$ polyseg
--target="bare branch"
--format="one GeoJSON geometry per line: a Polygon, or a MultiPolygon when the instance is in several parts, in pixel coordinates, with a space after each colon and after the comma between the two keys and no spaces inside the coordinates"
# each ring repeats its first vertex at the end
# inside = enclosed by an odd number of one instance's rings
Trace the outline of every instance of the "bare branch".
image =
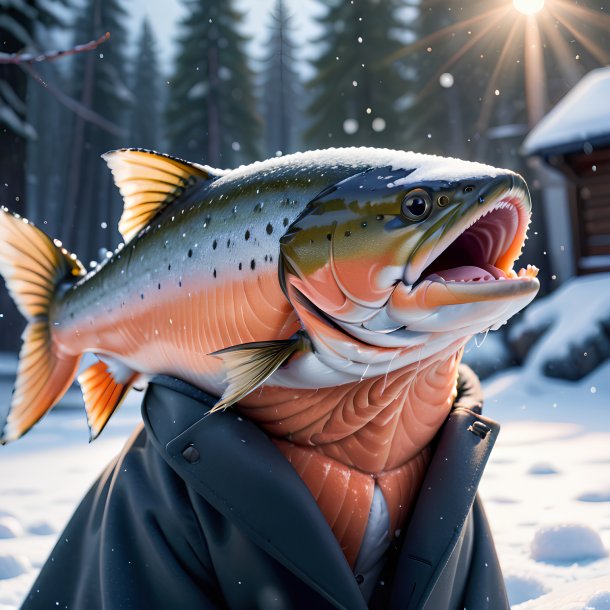
{"type": "Polygon", "coordinates": [[[86,121],[96,126],[113,135],[125,138],[126,130],[112,122],[102,116],[64,93],[51,83],[46,82],[32,66],[26,63],[19,66],[24,70],[37,82],[55,96],[57,100],[67,108],[86,121]]]}
{"type": "Polygon", "coordinates": [[[97,40],[93,40],[85,44],[77,45],[71,49],[56,51],[45,52],[40,54],[28,53],[14,53],[10,54],[4,53],[0,53],[0,64],[29,64],[44,61],[52,61],[59,58],[84,52],[95,50],[98,46],[107,41],[110,37],[110,33],[107,32],[97,40]]]}

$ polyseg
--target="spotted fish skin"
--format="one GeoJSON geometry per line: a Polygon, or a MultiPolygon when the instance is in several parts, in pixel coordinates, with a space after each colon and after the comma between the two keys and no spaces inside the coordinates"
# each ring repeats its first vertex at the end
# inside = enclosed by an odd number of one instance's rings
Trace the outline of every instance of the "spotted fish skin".
{"type": "Polygon", "coordinates": [[[118,227],[126,242],[90,274],[68,251],[25,220],[0,209],[0,271],[27,324],[11,409],[0,434],[2,444],[23,435],[60,399],[75,377],[83,353],[92,352],[101,359],[79,376],[92,438],[97,436],[131,387],[143,376],[168,373],[220,397],[214,411],[234,405],[270,435],[312,492],[351,565],[358,559],[374,494],[380,491],[388,508],[390,539],[407,518],[428,463],[429,444],[452,406],[463,345],[475,334],[496,328],[533,299],[539,287],[535,268],[512,270],[526,237],[531,208],[526,184],[516,173],[480,164],[408,152],[361,148],[300,153],[230,170],[219,170],[143,150],[125,149],[104,155],[126,204],[118,227]]]}
{"type": "MultiPolygon", "coordinates": [[[[301,327],[281,287],[278,276],[280,238],[313,198],[329,185],[371,167],[371,151],[358,151],[323,151],[312,155],[302,154],[255,164],[235,170],[192,191],[166,209],[133,241],[117,251],[94,271],[66,290],[53,306],[52,323],[57,342],[66,353],[75,354],[90,351],[116,359],[134,371],[147,374],[164,373],[178,376],[216,394],[222,394],[224,375],[222,362],[209,354],[224,348],[248,342],[287,339],[301,327]]],[[[396,151],[383,151],[378,161],[386,165],[396,161],[396,151]]]]}
{"type": "Polygon", "coordinates": [[[139,376],[163,373],[178,376],[222,398],[217,408],[241,401],[258,386],[303,389],[329,388],[451,357],[474,333],[495,327],[529,302],[538,290],[534,272],[511,270],[525,238],[531,206],[524,181],[512,172],[474,163],[408,152],[361,148],[299,153],[230,170],[218,170],[144,150],[124,149],[104,155],[126,202],[119,226],[126,243],[88,275],[76,258],[34,226],[3,209],[0,218],[0,272],[28,322],[13,404],[0,439],[5,442],[23,434],[58,400],[69,385],[83,353],[94,352],[103,361],[80,378],[93,437],[99,433],[122,398],[139,376]]]}

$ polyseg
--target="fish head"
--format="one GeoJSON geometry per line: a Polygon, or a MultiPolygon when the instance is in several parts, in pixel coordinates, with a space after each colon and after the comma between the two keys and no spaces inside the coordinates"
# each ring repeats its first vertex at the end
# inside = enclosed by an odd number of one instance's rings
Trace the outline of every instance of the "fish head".
{"type": "Polygon", "coordinates": [[[526,182],[516,173],[476,163],[417,154],[420,163],[414,166],[370,168],[325,189],[309,205],[281,239],[282,265],[280,278],[318,353],[339,368],[368,352],[370,363],[394,359],[397,366],[445,353],[449,346],[459,350],[474,334],[496,328],[534,299],[539,287],[534,266],[517,272],[512,268],[524,245],[532,208],[526,182]]]}

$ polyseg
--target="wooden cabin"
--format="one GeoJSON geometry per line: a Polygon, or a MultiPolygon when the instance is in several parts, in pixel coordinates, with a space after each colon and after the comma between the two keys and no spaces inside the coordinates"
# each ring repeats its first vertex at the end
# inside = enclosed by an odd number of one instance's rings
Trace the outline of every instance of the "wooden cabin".
{"type": "Polygon", "coordinates": [[[554,172],[550,172],[549,188],[545,190],[545,211],[548,243],[552,261],[567,252],[571,261],[564,260],[564,276],[572,274],[578,275],[610,270],[610,67],[595,70],[587,74],[530,133],[524,142],[522,152],[527,155],[541,157],[548,166],[563,176],[563,197],[554,172]],[[571,273],[565,273],[569,267],[571,273]]]}

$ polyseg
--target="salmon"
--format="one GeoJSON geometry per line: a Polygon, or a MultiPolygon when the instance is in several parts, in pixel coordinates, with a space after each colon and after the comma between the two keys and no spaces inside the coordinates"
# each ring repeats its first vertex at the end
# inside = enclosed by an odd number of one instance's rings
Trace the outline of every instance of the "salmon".
{"type": "Polygon", "coordinates": [[[2,444],[19,438],[60,400],[75,378],[83,353],[94,353],[99,360],[79,375],[92,440],[98,436],[131,387],[156,374],[173,375],[219,397],[215,412],[234,405],[268,432],[310,487],[352,564],[356,560],[376,484],[389,502],[392,527],[398,529],[426,466],[426,447],[448,413],[455,395],[457,369],[464,344],[475,334],[498,328],[533,299],[539,288],[535,267],[513,269],[525,241],[532,208],[527,187],[519,174],[481,164],[403,151],[354,147],[298,153],[224,171],[142,149],[119,149],[103,156],[126,203],[118,226],[125,243],[89,273],[75,256],[28,221],[3,208],[0,214],[0,273],[27,323],[24,333],[15,389],[0,439],[2,444]],[[346,481],[345,467],[357,488],[336,489],[337,481],[346,481]]]}

